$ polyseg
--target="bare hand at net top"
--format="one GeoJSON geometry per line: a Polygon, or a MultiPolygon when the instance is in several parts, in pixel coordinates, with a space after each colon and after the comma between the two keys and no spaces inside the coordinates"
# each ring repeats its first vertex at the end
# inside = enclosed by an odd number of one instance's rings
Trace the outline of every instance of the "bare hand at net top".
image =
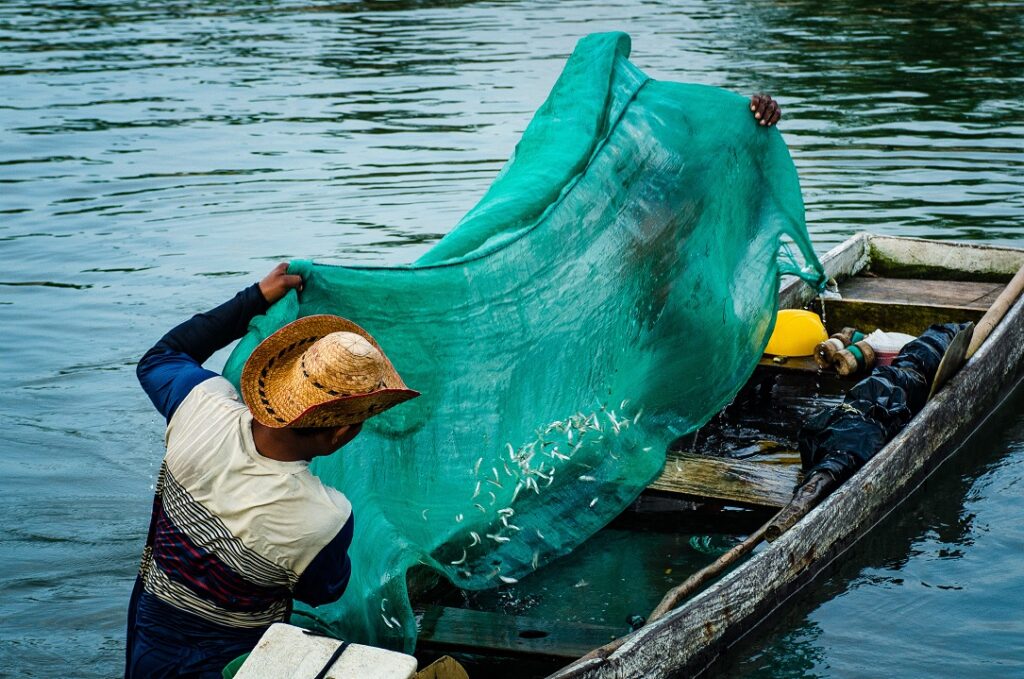
{"type": "Polygon", "coordinates": [[[286,273],[290,263],[284,262],[279,264],[265,277],[259,283],[260,290],[267,302],[272,304],[284,297],[287,292],[292,289],[302,289],[302,276],[286,273]]]}
{"type": "Polygon", "coordinates": [[[751,97],[750,104],[750,110],[754,113],[754,117],[758,120],[760,125],[765,126],[772,126],[776,124],[781,117],[781,111],[777,102],[770,95],[764,94],[758,94],[751,97]]]}

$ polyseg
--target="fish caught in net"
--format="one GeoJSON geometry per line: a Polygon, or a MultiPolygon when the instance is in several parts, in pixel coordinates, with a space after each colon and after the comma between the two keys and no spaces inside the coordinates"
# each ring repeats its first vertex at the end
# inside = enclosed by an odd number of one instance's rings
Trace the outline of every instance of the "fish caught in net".
{"type": "Polygon", "coordinates": [[[667,442],[698,428],[730,400],[753,371],[773,327],[780,275],[795,274],[816,285],[824,278],[805,229],[798,178],[779,131],[757,125],[744,98],[717,88],[651,80],[628,60],[629,37],[613,32],[582,39],[504,168],[480,202],[417,263],[396,267],[338,266],[293,261],[305,284],[255,320],[229,360],[224,373],[236,382],[246,357],[263,338],[299,316],[328,313],[352,319],[376,337],[408,384],[424,395],[370,421],[361,435],[342,451],[311,464],[315,474],[350,497],[355,513],[351,584],[341,600],[314,610],[296,606],[324,630],[349,640],[412,650],[417,631],[405,578],[414,565],[432,569],[463,589],[507,586],[574,548],[622,511],[662,469],[667,442]],[[783,241],[793,241],[808,264],[803,271],[779,254],[783,241]]]}

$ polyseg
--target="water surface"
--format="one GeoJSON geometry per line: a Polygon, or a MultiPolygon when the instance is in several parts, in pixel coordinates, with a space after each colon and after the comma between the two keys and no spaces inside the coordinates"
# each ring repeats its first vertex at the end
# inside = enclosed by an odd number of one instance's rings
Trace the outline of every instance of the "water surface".
{"type": "MultiPolygon", "coordinates": [[[[0,5],[0,399],[5,426],[0,433],[0,592],[0,673],[21,676],[114,676],[120,670],[125,606],[144,537],[154,478],[162,452],[162,423],[134,382],[134,362],[166,329],[196,311],[220,302],[284,258],[396,263],[412,261],[448,230],[485,190],[549,89],[578,37],[595,30],[625,30],[634,37],[633,61],[654,77],[717,85],[745,93],[768,90],[783,102],[783,130],[801,173],[810,230],[821,251],[860,231],[1024,245],[1024,125],[1019,98],[1024,74],[1024,12],[1017,3],[937,2],[876,6],[863,2],[467,2],[194,2],[182,0],[55,3],[9,0],[0,5]]],[[[780,624],[777,634],[745,649],[733,672],[766,676],[879,676],[879,652],[898,676],[935,676],[935,657],[997,677],[1024,673],[1019,612],[1024,604],[1019,563],[1024,536],[1006,526],[1019,516],[1024,428],[1011,416],[982,440],[963,473],[964,491],[946,493],[941,511],[909,507],[915,527],[888,526],[868,555],[780,624]]]]}

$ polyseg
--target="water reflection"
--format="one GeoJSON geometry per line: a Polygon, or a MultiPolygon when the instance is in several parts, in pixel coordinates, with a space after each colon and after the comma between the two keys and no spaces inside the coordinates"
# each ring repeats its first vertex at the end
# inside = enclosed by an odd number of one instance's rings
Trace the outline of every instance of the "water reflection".
{"type": "Polygon", "coordinates": [[[777,94],[785,107],[782,128],[801,171],[811,232],[822,250],[860,229],[919,236],[1019,242],[1024,222],[1024,129],[1018,99],[1024,73],[1023,14],[1013,4],[963,3],[771,2],[370,2],[129,0],[82,3],[7,1],[0,6],[0,259],[5,267],[0,288],[0,398],[8,424],[0,433],[2,541],[6,563],[0,612],[16,665],[34,670],[75,660],[86,677],[116,674],[123,609],[141,544],[153,477],[161,454],[161,424],[133,382],[133,361],[168,327],[204,306],[214,305],[279,259],[302,256],[329,261],[410,262],[446,232],[482,195],[546,94],[579,36],[596,30],[625,29],[634,37],[634,61],[653,76],[777,94]]]}

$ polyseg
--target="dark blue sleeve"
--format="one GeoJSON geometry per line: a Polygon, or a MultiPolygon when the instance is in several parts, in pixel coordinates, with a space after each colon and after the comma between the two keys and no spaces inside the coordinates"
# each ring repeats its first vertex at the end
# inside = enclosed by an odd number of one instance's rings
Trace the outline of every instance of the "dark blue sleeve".
{"type": "Polygon", "coordinates": [[[353,530],[353,519],[351,515],[342,529],[317,555],[301,575],[293,591],[293,598],[312,606],[318,606],[335,601],[341,597],[347,586],[351,573],[351,564],[348,555],[348,550],[352,540],[353,530]]]}
{"type": "Polygon", "coordinates": [[[162,338],[143,356],[137,367],[137,375],[141,385],[157,409],[169,422],[175,410],[196,385],[218,374],[202,368],[202,363],[216,351],[242,336],[246,332],[249,322],[253,317],[266,311],[269,306],[256,283],[237,294],[234,298],[210,311],[195,316],[174,328],[162,338]]]}

